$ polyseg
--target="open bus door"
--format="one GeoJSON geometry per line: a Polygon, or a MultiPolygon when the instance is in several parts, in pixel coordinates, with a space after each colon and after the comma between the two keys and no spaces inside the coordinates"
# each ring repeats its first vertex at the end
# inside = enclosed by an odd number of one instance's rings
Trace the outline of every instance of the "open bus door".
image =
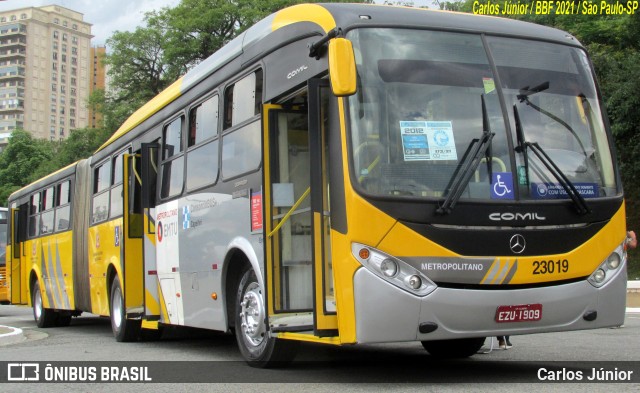
{"type": "Polygon", "coordinates": [[[328,193],[327,144],[328,84],[320,80],[313,80],[302,96],[307,95],[307,107],[284,106],[268,104],[264,106],[264,168],[265,183],[264,197],[265,209],[266,277],[269,324],[273,332],[279,333],[282,338],[298,333],[320,337],[334,337],[338,336],[336,311],[333,293],[333,277],[331,269],[329,234],[330,230],[328,193]]]}
{"type": "Polygon", "coordinates": [[[126,316],[132,318],[140,318],[144,313],[144,274],[143,251],[143,219],[141,197],[142,180],[141,175],[141,158],[139,154],[124,154],[123,169],[124,173],[123,206],[124,215],[122,232],[120,236],[121,246],[124,250],[122,263],[123,279],[124,303],[126,316]]]}
{"type": "Polygon", "coordinates": [[[10,276],[10,294],[11,304],[28,304],[29,300],[29,289],[25,282],[27,277],[26,273],[27,265],[27,259],[25,247],[25,243],[27,239],[27,214],[28,204],[25,203],[17,208],[10,208],[11,238],[11,255],[7,260],[11,262],[7,268],[7,272],[10,276]]]}
{"type": "Polygon", "coordinates": [[[142,212],[142,219],[144,274],[144,318],[142,322],[142,328],[157,329],[160,318],[161,311],[157,275],[156,250],[155,201],[157,181],[158,159],[159,145],[156,143],[143,143],[141,147],[141,158],[138,162],[140,166],[141,183],[135,183],[141,185],[138,195],[142,205],[136,207],[142,212]]]}

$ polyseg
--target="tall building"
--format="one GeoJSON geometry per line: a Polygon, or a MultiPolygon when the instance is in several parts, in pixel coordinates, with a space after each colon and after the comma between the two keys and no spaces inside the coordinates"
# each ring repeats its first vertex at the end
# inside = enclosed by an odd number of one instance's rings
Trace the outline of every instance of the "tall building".
{"type": "Polygon", "coordinates": [[[0,12],[0,133],[9,132],[19,127],[31,133],[34,137],[55,140],[67,137],[71,129],[88,127],[89,121],[87,101],[90,89],[90,74],[91,24],[83,21],[83,14],[55,5],[25,8],[0,12]]]}
{"type": "MultiPolygon", "coordinates": [[[[106,47],[96,46],[98,47],[92,47],[90,52],[92,71],[90,74],[90,93],[99,89],[105,90],[106,86],[106,73],[105,66],[103,62],[106,55],[106,47]]],[[[102,114],[89,109],[89,127],[94,128],[101,128],[103,124],[102,114]]]]}

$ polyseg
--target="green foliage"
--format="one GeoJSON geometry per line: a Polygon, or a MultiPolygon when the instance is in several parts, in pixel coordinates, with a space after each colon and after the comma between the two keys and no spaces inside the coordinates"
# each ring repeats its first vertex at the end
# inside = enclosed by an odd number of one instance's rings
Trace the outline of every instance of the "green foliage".
{"type": "Polygon", "coordinates": [[[22,130],[14,131],[5,150],[0,155],[0,205],[5,206],[8,198],[11,193],[34,181],[83,158],[87,158],[110,137],[111,133],[105,129],[94,129],[86,128],[72,130],[68,138],[62,141],[50,141],[33,138],[30,133],[22,130]]]}
{"type": "Polygon", "coordinates": [[[29,183],[37,178],[34,170],[42,163],[50,161],[53,156],[53,149],[51,144],[45,141],[33,139],[31,135],[27,132],[22,130],[17,130],[12,133],[7,146],[0,156],[0,200],[4,206],[9,195],[14,191],[29,183]]]}
{"type": "Polygon", "coordinates": [[[292,0],[182,0],[176,7],[163,9],[145,14],[144,25],[131,32],[116,32],[107,41],[110,50],[104,62],[109,66],[109,75],[111,79],[111,93],[102,95],[100,106],[105,122],[105,128],[114,132],[128,116],[182,75],[261,19],[287,6],[316,1],[292,0]]]}

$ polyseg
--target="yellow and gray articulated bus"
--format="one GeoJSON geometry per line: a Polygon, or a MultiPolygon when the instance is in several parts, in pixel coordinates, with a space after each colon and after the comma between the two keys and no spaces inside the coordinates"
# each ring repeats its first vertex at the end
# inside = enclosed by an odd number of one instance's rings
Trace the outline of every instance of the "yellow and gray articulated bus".
{"type": "Polygon", "coordinates": [[[591,64],[582,44],[566,32],[514,20],[386,6],[315,4],[282,9],[250,28],[134,113],[110,139],[90,157],[19,190],[10,197],[11,243],[8,249],[12,304],[31,304],[39,326],[65,325],[82,311],[110,317],[116,340],[129,341],[172,324],[235,333],[242,355],[254,366],[292,358],[297,341],[340,344],[417,341],[434,356],[468,357],[477,351],[486,337],[621,326],[625,310],[626,267],[624,202],[611,136],[591,64]]]}

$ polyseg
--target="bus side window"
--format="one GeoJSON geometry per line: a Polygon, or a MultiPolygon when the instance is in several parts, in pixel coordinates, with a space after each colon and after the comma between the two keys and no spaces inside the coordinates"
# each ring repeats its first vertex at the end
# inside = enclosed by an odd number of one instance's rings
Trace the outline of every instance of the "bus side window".
{"type": "Polygon", "coordinates": [[[216,138],[218,133],[218,96],[216,95],[205,101],[191,110],[189,127],[190,131],[189,140],[189,150],[187,153],[187,173],[186,186],[188,191],[214,184],[218,178],[218,139],[216,138]]]}
{"type": "Polygon", "coordinates": [[[189,132],[188,147],[191,147],[217,135],[218,121],[218,96],[216,95],[208,99],[191,110],[189,122],[189,132]]]}
{"type": "Polygon", "coordinates": [[[56,202],[55,204],[56,208],[55,213],[56,231],[61,231],[69,229],[70,215],[70,179],[56,185],[56,202]]]}
{"type": "Polygon", "coordinates": [[[93,206],[91,223],[94,224],[106,220],[109,214],[109,190],[111,179],[111,161],[107,161],[95,169],[94,168],[93,191],[93,206]]]}
{"type": "Polygon", "coordinates": [[[40,222],[40,233],[44,235],[54,232],[54,187],[50,187],[42,192],[43,201],[42,199],[42,211],[40,222]]]}
{"type": "Polygon", "coordinates": [[[112,187],[110,193],[110,217],[112,218],[117,217],[123,214],[123,156],[124,152],[121,152],[113,158],[112,187]]]}
{"type": "Polygon", "coordinates": [[[224,99],[224,117],[223,128],[226,129],[237,125],[247,120],[260,113],[263,85],[263,73],[261,69],[248,75],[226,89],[224,99]]]}
{"type": "Polygon", "coordinates": [[[161,183],[160,196],[162,199],[175,196],[182,193],[184,173],[184,158],[182,144],[182,129],[184,121],[184,116],[180,116],[165,126],[163,134],[163,150],[162,154],[163,162],[161,166],[161,183]]]}
{"type": "Polygon", "coordinates": [[[35,237],[39,235],[39,221],[41,209],[41,193],[39,192],[31,195],[29,207],[28,232],[29,237],[35,237]]]}

